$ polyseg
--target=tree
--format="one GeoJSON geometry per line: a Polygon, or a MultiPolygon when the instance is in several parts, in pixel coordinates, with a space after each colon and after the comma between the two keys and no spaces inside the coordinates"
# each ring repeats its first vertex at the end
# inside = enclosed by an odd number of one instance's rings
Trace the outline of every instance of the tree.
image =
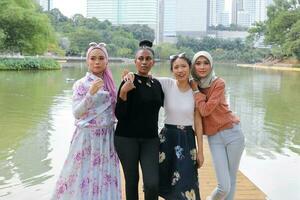
{"type": "Polygon", "coordinates": [[[256,41],[257,42],[261,37],[263,37],[266,31],[266,26],[265,22],[255,22],[254,26],[249,29],[248,30],[249,35],[247,36],[246,40],[247,44],[251,45],[252,47],[256,41]]]}
{"type": "Polygon", "coordinates": [[[47,51],[49,44],[55,44],[56,42],[55,36],[51,25],[48,17],[44,14],[38,12],[36,5],[30,0],[1,0],[0,5],[0,29],[2,29],[5,36],[2,40],[3,44],[2,51],[6,51],[19,52],[22,54],[41,54],[47,51]]]}
{"type": "Polygon", "coordinates": [[[248,41],[254,41],[263,35],[264,37],[264,43],[268,45],[272,45],[272,50],[273,56],[278,58],[282,58],[286,56],[295,56],[299,59],[299,48],[300,14],[300,10],[299,3],[295,0],[274,0],[274,4],[268,7],[267,14],[268,18],[265,22],[257,23],[253,28],[249,29],[250,36],[248,37],[248,41]]]}
{"type": "Polygon", "coordinates": [[[0,30],[0,48],[1,50],[4,46],[4,41],[6,37],[4,32],[1,28],[0,30]]]}
{"type": "Polygon", "coordinates": [[[300,20],[298,20],[292,27],[289,33],[288,34],[287,38],[288,38],[285,44],[285,48],[289,54],[291,54],[295,56],[300,60],[300,20]]]}
{"type": "Polygon", "coordinates": [[[162,43],[158,45],[155,48],[155,50],[156,54],[160,56],[160,59],[163,59],[168,60],[171,54],[172,55],[180,53],[174,44],[166,43],[162,43]]]}
{"type": "Polygon", "coordinates": [[[68,55],[77,55],[79,56],[84,54],[87,48],[89,43],[93,41],[97,42],[102,40],[101,39],[100,35],[97,31],[80,28],[75,32],[69,35],[70,43],[70,47],[68,50],[68,55]]]}
{"type": "Polygon", "coordinates": [[[151,40],[149,41],[154,41],[155,37],[154,32],[154,30],[150,28],[150,27],[146,25],[141,25],[136,24],[132,25],[124,25],[123,27],[125,31],[131,32],[136,40],[140,41],[144,39],[151,40]]]}

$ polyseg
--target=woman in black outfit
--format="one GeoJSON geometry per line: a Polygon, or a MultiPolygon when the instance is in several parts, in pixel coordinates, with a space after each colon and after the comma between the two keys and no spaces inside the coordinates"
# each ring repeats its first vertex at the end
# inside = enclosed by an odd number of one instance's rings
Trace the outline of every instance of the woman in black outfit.
{"type": "Polygon", "coordinates": [[[152,49],[152,42],[145,40],[140,42],[140,47],[137,51],[135,57],[135,63],[137,70],[133,83],[129,80],[121,83],[118,93],[118,97],[116,107],[116,116],[118,120],[117,127],[115,133],[115,146],[122,165],[125,177],[126,195],[126,200],[138,200],[138,190],[139,172],[138,167],[140,162],[142,171],[144,186],[144,190],[145,200],[158,200],[158,188],[159,182],[158,177],[159,167],[159,150],[158,127],[158,116],[160,107],[163,105],[163,94],[161,86],[158,80],[152,78],[148,74],[154,64],[154,53],[152,49]]]}

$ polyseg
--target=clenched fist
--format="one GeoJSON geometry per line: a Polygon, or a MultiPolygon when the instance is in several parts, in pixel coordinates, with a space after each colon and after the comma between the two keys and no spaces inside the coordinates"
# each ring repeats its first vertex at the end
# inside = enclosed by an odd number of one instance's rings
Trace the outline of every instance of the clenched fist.
{"type": "Polygon", "coordinates": [[[99,90],[103,87],[104,83],[104,82],[101,78],[99,79],[94,81],[91,86],[89,90],[89,92],[92,96],[93,95],[99,90]]]}

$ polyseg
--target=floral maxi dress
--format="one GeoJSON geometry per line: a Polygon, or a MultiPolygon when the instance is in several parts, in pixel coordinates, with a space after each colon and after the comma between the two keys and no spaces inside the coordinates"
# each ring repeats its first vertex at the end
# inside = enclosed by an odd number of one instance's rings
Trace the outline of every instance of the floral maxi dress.
{"type": "Polygon", "coordinates": [[[89,88],[94,80],[99,78],[87,72],[87,75],[75,83],[73,87],[73,113],[76,119],[76,128],[71,143],[68,155],[56,185],[54,194],[52,197],[53,200],[59,200],[63,199],[74,200],[121,200],[121,190],[119,164],[119,160],[115,151],[113,139],[114,133],[114,124],[115,120],[114,113],[114,106],[111,102],[111,98],[106,88],[100,90],[95,94],[91,96],[88,92],[89,88]]]}

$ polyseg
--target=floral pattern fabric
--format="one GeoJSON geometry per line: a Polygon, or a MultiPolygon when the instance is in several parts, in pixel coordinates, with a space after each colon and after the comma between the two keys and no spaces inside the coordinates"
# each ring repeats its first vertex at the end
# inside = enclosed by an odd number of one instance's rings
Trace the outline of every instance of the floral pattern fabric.
{"type": "Polygon", "coordinates": [[[52,197],[52,200],[100,200],[121,200],[121,190],[119,160],[115,150],[113,141],[114,135],[114,122],[115,124],[114,108],[109,93],[106,88],[103,88],[94,95],[89,95],[88,91],[92,82],[99,78],[87,72],[87,75],[75,83],[73,87],[73,113],[76,119],[75,123],[76,127],[71,143],[68,155],[60,175],[56,184],[55,191],[52,197]]]}
{"type": "Polygon", "coordinates": [[[160,196],[161,196],[167,200],[200,200],[200,196],[198,178],[196,159],[197,152],[196,147],[194,132],[192,128],[186,129],[180,129],[176,128],[176,125],[169,125],[164,127],[161,131],[159,135],[160,142],[159,165],[159,175],[160,179],[159,192],[160,196]]]}

